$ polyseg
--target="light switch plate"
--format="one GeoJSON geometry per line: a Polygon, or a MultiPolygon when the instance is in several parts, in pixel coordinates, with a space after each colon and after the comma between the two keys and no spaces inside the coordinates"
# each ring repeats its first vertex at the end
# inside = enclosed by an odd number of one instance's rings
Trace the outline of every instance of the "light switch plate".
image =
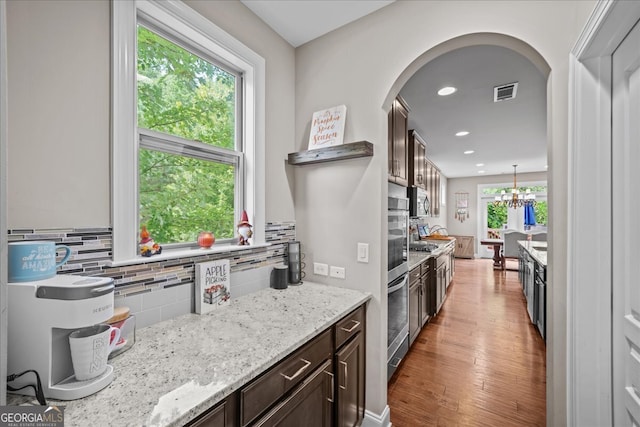
{"type": "Polygon", "coordinates": [[[367,243],[358,243],[357,246],[357,260],[358,262],[367,263],[369,262],[369,244],[367,243]]]}
{"type": "Polygon", "coordinates": [[[314,274],[318,275],[327,276],[328,276],[329,269],[328,268],[328,264],[320,263],[315,263],[314,261],[314,274]]]}
{"type": "Polygon", "coordinates": [[[330,269],[330,277],[338,278],[341,279],[345,279],[346,274],[345,269],[346,268],[341,267],[331,266],[330,269]]]}

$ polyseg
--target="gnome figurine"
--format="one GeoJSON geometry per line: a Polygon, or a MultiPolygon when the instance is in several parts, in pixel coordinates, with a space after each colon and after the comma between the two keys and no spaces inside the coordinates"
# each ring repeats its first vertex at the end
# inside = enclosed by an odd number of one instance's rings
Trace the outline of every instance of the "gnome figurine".
{"type": "Polygon", "coordinates": [[[252,236],[252,229],[251,231],[252,226],[249,222],[246,210],[243,210],[242,214],[241,219],[237,226],[239,236],[238,245],[248,245],[250,244],[248,239],[252,236]]]}

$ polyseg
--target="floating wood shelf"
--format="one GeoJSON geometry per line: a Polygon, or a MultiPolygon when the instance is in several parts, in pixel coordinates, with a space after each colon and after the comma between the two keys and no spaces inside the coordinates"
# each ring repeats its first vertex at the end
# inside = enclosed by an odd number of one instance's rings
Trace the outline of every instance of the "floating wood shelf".
{"type": "Polygon", "coordinates": [[[304,151],[288,154],[288,163],[291,165],[302,165],[349,159],[363,157],[368,157],[373,156],[373,144],[367,141],[358,141],[360,142],[350,143],[311,150],[304,151]]]}

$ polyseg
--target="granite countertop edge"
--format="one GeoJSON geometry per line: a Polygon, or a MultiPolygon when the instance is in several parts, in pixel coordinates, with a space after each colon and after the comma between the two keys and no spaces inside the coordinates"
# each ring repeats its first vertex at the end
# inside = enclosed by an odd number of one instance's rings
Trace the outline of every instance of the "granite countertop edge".
{"type": "Polygon", "coordinates": [[[547,248],[547,242],[541,241],[518,241],[518,244],[534,258],[534,260],[545,267],[547,266],[547,254],[546,250],[542,251],[536,250],[536,247],[542,247],[547,248]]]}

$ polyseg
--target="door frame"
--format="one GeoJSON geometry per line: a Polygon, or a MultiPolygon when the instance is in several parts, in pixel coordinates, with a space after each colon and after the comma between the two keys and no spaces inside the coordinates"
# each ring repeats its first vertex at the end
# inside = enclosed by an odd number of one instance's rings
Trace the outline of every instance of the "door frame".
{"type": "Polygon", "coordinates": [[[612,107],[611,90],[611,55],[640,17],[640,2],[605,1],[599,0],[570,55],[569,96],[568,180],[567,305],[567,379],[567,426],[592,425],[613,425],[612,369],[612,244],[611,240],[612,224],[611,195],[612,191],[611,120],[612,107]]]}
{"type": "Polygon", "coordinates": [[[7,102],[7,63],[6,56],[7,52],[6,39],[6,0],[0,0],[0,406],[6,406],[7,349],[7,285],[7,224],[7,158],[7,125],[8,121],[7,102]]]}

